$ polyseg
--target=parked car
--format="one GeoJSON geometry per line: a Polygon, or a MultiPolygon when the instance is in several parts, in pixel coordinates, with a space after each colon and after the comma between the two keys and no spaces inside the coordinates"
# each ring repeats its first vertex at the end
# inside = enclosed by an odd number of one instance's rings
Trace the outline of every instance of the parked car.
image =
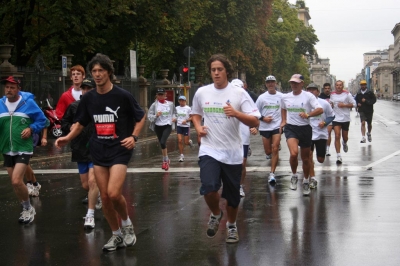
{"type": "Polygon", "coordinates": [[[400,93],[396,94],[394,94],[392,98],[392,101],[400,101],[400,93]]]}

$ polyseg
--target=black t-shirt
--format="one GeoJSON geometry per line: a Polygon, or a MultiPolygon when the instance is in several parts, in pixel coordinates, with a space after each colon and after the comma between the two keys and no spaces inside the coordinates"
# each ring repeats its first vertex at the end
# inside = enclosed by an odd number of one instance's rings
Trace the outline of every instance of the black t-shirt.
{"type": "Polygon", "coordinates": [[[326,95],[326,94],[322,92],[321,94],[320,92],[319,98],[324,99],[330,99],[330,95],[326,95]]]}
{"type": "Polygon", "coordinates": [[[95,127],[95,129],[91,137],[90,145],[95,145],[97,144],[110,147],[113,146],[120,146],[120,141],[127,137],[132,135],[135,124],[141,120],[145,114],[143,110],[134,98],[132,94],[121,88],[114,85],[112,90],[105,94],[99,94],[95,89],[88,92],[82,96],[74,121],[79,123],[84,126],[88,125],[92,121],[95,127]]]}

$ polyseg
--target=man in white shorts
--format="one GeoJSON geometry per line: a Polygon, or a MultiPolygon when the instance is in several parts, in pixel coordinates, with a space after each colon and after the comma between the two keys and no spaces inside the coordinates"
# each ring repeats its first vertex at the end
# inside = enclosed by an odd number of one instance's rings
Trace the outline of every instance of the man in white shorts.
{"type": "Polygon", "coordinates": [[[282,109],[282,114],[281,131],[284,126],[284,131],[290,153],[290,165],[292,170],[291,185],[292,190],[297,190],[298,174],[297,176],[298,157],[298,148],[300,145],[301,151],[301,158],[303,162],[303,171],[304,175],[303,184],[303,195],[309,195],[309,180],[308,180],[310,168],[309,156],[312,143],[312,129],[310,125],[309,117],[313,117],[322,114],[323,110],[319,104],[315,96],[308,92],[302,90],[304,83],[304,77],[300,74],[294,74],[289,81],[292,89],[292,92],[283,95],[281,107],[282,109]]]}
{"type": "Polygon", "coordinates": [[[264,149],[267,159],[271,159],[271,169],[269,174],[269,178],[268,182],[271,184],[275,184],[276,181],[275,176],[275,172],[276,168],[279,158],[279,147],[281,139],[281,134],[280,127],[282,119],[281,114],[281,105],[282,93],[276,90],[276,78],[271,75],[265,79],[267,90],[265,93],[261,94],[257,100],[256,105],[261,114],[260,121],[259,131],[262,138],[264,149]]]}

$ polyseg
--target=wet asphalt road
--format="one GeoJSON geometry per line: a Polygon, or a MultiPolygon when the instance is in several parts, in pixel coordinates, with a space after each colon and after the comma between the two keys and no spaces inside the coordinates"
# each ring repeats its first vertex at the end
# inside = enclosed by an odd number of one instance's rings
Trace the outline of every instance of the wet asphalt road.
{"type": "MultiPolygon", "coordinates": [[[[134,224],[138,242],[134,246],[111,253],[103,253],[101,248],[112,234],[101,211],[96,211],[96,228],[91,231],[83,230],[83,217],[86,213],[86,206],[80,202],[86,192],[81,188],[75,164],[69,162],[68,148],[58,152],[50,146],[37,151],[38,156],[32,159],[32,165],[42,186],[40,197],[31,199],[37,213],[32,225],[22,226],[17,221],[21,208],[16,199],[5,171],[0,171],[0,265],[400,265],[399,241],[400,235],[400,175],[398,170],[400,150],[400,103],[380,101],[375,105],[372,143],[360,144],[360,124],[353,111],[350,129],[349,153],[342,153],[343,166],[336,166],[335,150],[331,147],[332,156],[322,164],[316,163],[316,171],[319,182],[318,187],[309,197],[304,197],[299,183],[297,192],[289,189],[290,179],[289,157],[284,137],[277,172],[277,186],[268,185],[266,175],[270,171],[262,149],[260,136],[252,137],[251,144],[253,154],[248,160],[248,172],[245,184],[246,197],[241,200],[237,222],[240,239],[239,244],[225,244],[226,215],[222,219],[217,237],[209,240],[205,233],[210,212],[199,192],[200,183],[197,162],[197,147],[191,151],[188,147],[185,162],[179,164],[175,135],[170,137],[168,147],[172,163],[169,172],[161,170],[160,149],[154,140],[142,138],[135,151],[123,189],[128,205],[130,217],[134,224]]],[[[225,202],[221,199],[220,206],[225,210],[225,202]]],[[[298,170],[301,178],[301,161],[298,170]]]]}

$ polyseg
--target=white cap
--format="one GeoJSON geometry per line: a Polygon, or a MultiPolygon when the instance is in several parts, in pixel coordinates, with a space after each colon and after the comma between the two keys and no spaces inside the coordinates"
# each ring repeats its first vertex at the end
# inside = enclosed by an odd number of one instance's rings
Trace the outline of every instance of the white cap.
{"type": "Polygon", "coordinates": [[[236,87],[243,88],[244,88],[244,86],[243,82],[239,79],[233,79],[231,82],[232,85],[236,87]]]}
{"type": "Polygon", "coordinates": [[[265,81],[276,81],[276,78],[274,76],[270,75],[266,77],[265,81]]]}

